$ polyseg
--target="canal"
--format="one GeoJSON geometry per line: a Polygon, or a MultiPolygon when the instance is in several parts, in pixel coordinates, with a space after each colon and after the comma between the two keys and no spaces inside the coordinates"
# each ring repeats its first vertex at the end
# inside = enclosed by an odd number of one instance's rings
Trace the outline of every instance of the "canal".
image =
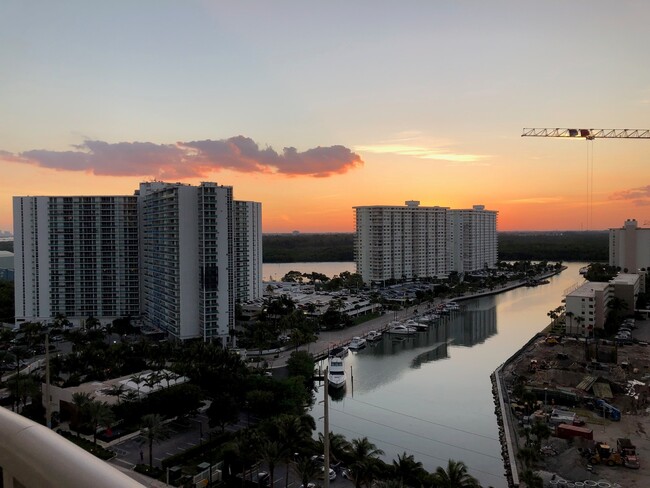
{"type": "MultiPolygon", "coordinates": [[[[410,338],[397,340],[385,335],[379,343],[347,356],[344,361],[348,380],[345,391],[330,398],[330,429],[350,439],[366,437],[385,452],[384,460],[390,462],[405,452],[412,455],[430,471],[452,459],[465,462],[471,472],[485,487],[506,488],[506,484],[491,387],[490,374],[536,333],[549,324],[548,312],[560,305],[566,290],[582,280],[578,270],[587,263],[567,263],[568,268],[559,275],[551,278],[549,284],[531,288],[523,287],[497,295],[461,302],[461,310],[428,330],[410,338]]],[[[290,270],[323,272],[329,276],[345,270],[354,271],[354,263],[292,263],[272,266],[277,280],[290,270]]],[[[317,401],[311,413],[317,421],[318,430],[322,431],[322,392],[317,392],[317,401]]],[[[272,274],[265,264],[265,277],[272,274]]]]}

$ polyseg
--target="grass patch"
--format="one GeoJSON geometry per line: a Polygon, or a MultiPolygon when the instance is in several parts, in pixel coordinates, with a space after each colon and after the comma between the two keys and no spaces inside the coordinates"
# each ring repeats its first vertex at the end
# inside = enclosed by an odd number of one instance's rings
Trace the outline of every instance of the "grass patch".
{"type": "Polygon", "coordinates": [[[376,312],[364,315],[358,317],[353,320],[353,325],[358,325],[369,321],[379,317],[381,316],[381,314],[377,312],[376,312]]]}

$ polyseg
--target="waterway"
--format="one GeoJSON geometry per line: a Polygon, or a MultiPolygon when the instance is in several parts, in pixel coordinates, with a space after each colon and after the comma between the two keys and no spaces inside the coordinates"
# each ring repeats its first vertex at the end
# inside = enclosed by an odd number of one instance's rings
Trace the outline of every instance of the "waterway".
{"type": "MultiPolygon", "coordinates": [[[[486,487],[502,488],[506,485],[489,375],[536,333],[549,324],[548,312],[560,305],[567,289],[583,281],[578,270],[587,263],[567,263],[568,268],[559,275],[551,278],[549,284],[531,288],[523,287],[497,295],[461,302],[461,311],[415,337],[398,341],[386,336],[376,345],[348,355],[345,359],[348,382],[345,392],[333,395],[330,405],[330,429],[349,439],[367,437],[386,453],[383,458],[389,463],[405,452],[412,455],[430,471],[452,459],[465,462],[470,472],[486,487]]],[[[305,272],[317,271],[316,263],[288,263],[285,271],[276,264],[278,274],[292,269],[305,272]]],[[[322,394],[319,390],[312,413],[321,432],[323,412],[322,394]]],[[[354,263],[323,263],[337,272],[318,271],[331,276],[345,270],[354,271],[354,263]]],[[[264,264],[265,276],[270,274],[264,264]]]]}

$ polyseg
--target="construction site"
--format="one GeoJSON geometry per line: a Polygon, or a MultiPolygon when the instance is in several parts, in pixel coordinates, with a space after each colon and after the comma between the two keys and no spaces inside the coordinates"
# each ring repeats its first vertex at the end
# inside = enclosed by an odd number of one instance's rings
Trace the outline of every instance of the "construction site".
{"type": "Polygon", "coordinates": [[[571,488],[591,487],[608,488],[647,487],[650,476],[650,436],[650,408],[648,404],[650,372],[650,320],[637,320],[632,340],[625,344],[616,341],[539,333],[495,373],[495,393],[502,401],[497,403],[497,412],[501,426],[504,461],[511,486],[529,486],[522,480],[529,469],[542,478],[544,485],[571,488]]]}

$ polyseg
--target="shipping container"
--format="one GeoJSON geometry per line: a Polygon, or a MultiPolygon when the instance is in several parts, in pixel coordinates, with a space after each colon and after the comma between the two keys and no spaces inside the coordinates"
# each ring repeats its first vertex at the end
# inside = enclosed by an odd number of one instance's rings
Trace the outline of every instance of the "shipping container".
{"type": "Polygon", "coordinates": [[[560,438],[567,439],[575,437],[579,437],[584,438],[589,440],[593,440],[593,430],[588,428],[567,424],[559,424],[556,429],[556,436],[560,438]]]}

